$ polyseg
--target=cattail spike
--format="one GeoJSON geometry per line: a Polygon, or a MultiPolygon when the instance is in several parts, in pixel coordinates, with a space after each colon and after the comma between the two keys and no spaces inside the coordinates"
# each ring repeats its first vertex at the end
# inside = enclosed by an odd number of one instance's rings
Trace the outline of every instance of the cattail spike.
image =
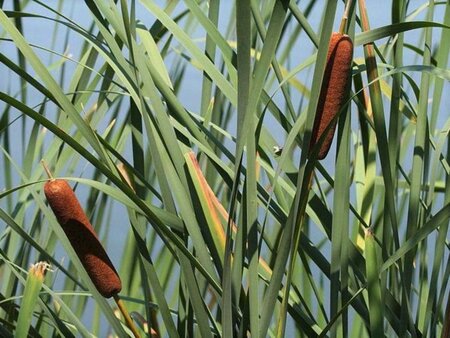
{"type": "Polygon", "coordinates": [[[346,101],[348,96],[349,83],[353,54],[353,42],[349,36],[338,32],[334,32],[331,37],[327,57],[327,61],[318,104],[315,119],[309,151],[310,155],[324,133],[327,132],[318,152],[317,158],[320,160],[326,156],[330,148],[336,125],[336,116],[342,108],[346,101]],[[331,123],[331,126],[327,129],[331,123]]]}
{"type": "Polygon", "coordinates": [[[343,16],[341,20],[341,21],[339,29],[339,33],[343,34],[348,20],[350,9],[353,0],[346,0],[346,4],[343,16]]]}
{"type": "Polygon", "coordinates": [[[51,208],[83,265],[100,294],[105,297],[109,298],[119,293],[121,289],[121,281],[112,263],[97,236],[94,229],[89,221],[71,187],[65,180],[57,179],[46,182],[44,188],[44,192],[51,208]]]}

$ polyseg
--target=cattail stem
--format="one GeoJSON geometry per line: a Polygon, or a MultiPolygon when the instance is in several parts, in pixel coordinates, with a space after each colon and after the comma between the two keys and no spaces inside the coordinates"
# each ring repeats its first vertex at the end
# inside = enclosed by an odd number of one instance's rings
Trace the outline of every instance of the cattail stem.
{"type": "Polygon", "coordinates": [[[140,334],[137,329],[124,303],[117,293],[113,297],[120,311],[124,317],[126,323],[128,327],[132,332],[135,338],[140,338],[140,334]]]}
{"type": "Polygon", "coordinates": [[[42,165],[49,179],[54,180],[54,178],[52,174],[45,161],[45,160],[42,159],[41,161],[41,165],[42,165]]]}
{"type": "Polygon", "coordinates": [[[345,10],[342,18],[341,21],[339,29],[339,33],[344,34],[345,32],[345,27],[347,23],[349,15],[350,8],[353,1],[354,0],[347,0],[345,10]]]}

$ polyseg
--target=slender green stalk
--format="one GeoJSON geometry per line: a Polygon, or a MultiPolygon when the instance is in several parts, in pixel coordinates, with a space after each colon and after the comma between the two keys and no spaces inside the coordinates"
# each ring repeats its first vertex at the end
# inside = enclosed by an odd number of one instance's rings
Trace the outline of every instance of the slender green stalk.
{"type": "Polygon", "coordinates": [[[15,333],[15,337],[20,338],[24,338],[28,336],[29,329],[33,318],[33,312],[40,294],[44,280],[46,270],[48,269],[48,264],[45,262],[40,262],[31,266],[26,280],[24,292],[23,294],[21,310],[20,309],[15,333]]]}

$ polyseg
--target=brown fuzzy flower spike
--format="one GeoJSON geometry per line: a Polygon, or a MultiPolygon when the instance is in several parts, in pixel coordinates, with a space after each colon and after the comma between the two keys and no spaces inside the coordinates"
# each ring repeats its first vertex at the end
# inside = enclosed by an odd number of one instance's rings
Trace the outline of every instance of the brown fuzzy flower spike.
{"type": "Polygon", "coordinates": [[[121,281],[116,270],[99,240],[95,231],[83,210],[78,200],[69,184],[65,180],[55,179],[47,182],[44,187],[44,192],[50,206],[63,229],[80,260],[97,289],[102,296],[109,298],[119,293],[121,289],[121,281]]]}
{"type": "Polygon", "coordinates": [[[353,42],[349,36],[338,32],[334,32],[331,37],[327,57],[327,61],[318,104],[315,119],[309,151],[310,154],[324,133],[327,127],[332,124],[326,134],[317,156],[319,160],[325,158],[330,148],[336,125],[336,120],[333,120],[339,112],[345,103],[348,97],[349,84],[353,54],[353,42]]]}

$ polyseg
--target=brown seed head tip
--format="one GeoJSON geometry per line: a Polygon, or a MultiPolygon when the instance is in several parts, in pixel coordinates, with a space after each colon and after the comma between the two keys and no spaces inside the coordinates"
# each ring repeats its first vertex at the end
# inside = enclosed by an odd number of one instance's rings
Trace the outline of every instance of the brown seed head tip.
{"type": "Polygon", "coordinates": [[[104,297],[108,298],[120,292],[121,288],[121,282],[116,270],[99,240],[95,231],[88,219],[70,185],[64,180],[55,179],[46,183],[44,187],[44,192],[51,208],[64,231],[73,248],[97,289],[104,297]]]}
{"type": "Polygon", "coordinates": [[[342,108],[346,101],[348,93],[353,54],[353,42],[349,36],[338,32],[334,32],[331,37],[327,57],[327,62],[319,98],[311,139],[309,151],[310,154],[326,130],[328,126],[330,126],[326,134],[319,150],[317,158],[322,160],[327,155],[333,138],[336,125],[336,116],[342,108]]]}
{"type": "Polygon", "coordinates": [[[47,198],[47,199],[55,194],[60,195],[62,191],[63,192],[68,188],[71,190],[70,186],[68,184],[65,180],[55,179],[46,182],[44,186],[44,192],[47,198]]]}
{"type": "Polygon", "coordinates": [[[113,266],[108,264],[111,262],[106,262],[96,259],[96,265],[87,270],[94,284],[101,295],[106,298],[109,298],[117,294],[121,291],[122,287],[121,281],[118,275],[113,266]]]}

